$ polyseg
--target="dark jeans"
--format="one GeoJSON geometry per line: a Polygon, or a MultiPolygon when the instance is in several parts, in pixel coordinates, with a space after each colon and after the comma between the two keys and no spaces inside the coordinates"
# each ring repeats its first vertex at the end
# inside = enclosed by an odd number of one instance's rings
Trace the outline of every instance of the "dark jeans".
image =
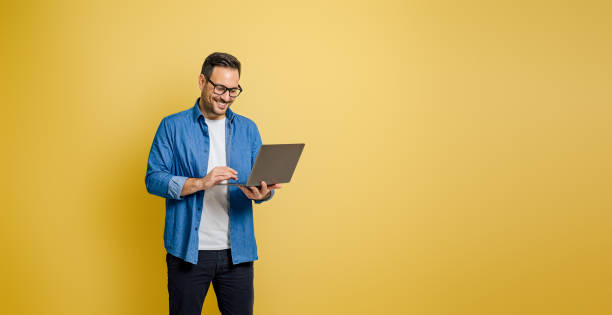
{"type": "Polygon", "coordinates": [[[216,294],[218,307],[223,315],[240,315],[253,314],[254,296],[254,290],[253,281],[254,277],[253,262],[248,262],[232,265],[231,249],[223,250],[199,250],[198,263],[194,265],[167,253],[166,258],[168,273],[168,286],[170,315],[200,315],[211,280],[216,294]]]}

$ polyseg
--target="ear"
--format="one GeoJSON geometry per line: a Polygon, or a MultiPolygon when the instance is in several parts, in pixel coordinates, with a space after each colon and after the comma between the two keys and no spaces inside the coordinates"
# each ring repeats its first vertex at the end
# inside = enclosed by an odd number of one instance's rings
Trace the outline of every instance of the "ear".
{"type": "Polygon", "coordinates": [[[206,83],[206,80],[204,75],[202,74],[200,74],[198,78],[198,84],[201,91],[202,91],[206,83]]]}

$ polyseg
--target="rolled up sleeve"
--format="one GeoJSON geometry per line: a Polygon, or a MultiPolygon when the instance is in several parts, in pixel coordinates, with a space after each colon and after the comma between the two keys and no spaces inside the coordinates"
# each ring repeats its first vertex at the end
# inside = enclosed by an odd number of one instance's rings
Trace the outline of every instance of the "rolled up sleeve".
{"type": "Polygon", "coordinates": [[[172,167],[173,149],[172,142],[170,137],[166,119],[163,119],[159,126],[153,141],[150,151],[145,179],[146,188],[149,193],[165,198],[180,199],[180,193],[187,177],[175,176],[169,172],[172,167]]]}
{"type": "Polygon", "coordinates": [[[184,185],[188,177],[180,176],[173,176],[170,180],[168,186],[168,195],[173,199],[182,199],[180,196],[181,193],[184,185]]]}

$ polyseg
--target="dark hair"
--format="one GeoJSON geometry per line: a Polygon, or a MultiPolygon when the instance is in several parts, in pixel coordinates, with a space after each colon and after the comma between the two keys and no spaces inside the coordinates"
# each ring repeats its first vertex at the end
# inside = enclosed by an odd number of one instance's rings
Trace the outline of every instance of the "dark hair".
{"type": "Polygon", "coordinates": [[[206,78],[210,79],[214,66],[229,67],[238,70],[239,77],[241,72],[241,64],[236,57],[226,53],[215,52],[207,56],[202,67],[201,74],[203,74],[206,78]]]}

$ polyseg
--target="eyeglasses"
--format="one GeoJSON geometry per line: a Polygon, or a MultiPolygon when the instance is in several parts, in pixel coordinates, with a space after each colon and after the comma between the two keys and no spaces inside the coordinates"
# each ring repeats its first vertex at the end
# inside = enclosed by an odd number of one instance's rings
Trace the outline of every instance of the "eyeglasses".
{"type": "Polygon", "coordinates": [[[227,91],[229,91],[229,96],[233,98],[238,97],[236,96],[240,95],[243,90],[239,84],[237,88],[228,88],[224,85],[216,84],[210,80],[211,79],[206,78],[207,82],[211,83],[212,84],[214,88],[213,90],[215,94],[219,95],[223,95],[227,91]]]}

